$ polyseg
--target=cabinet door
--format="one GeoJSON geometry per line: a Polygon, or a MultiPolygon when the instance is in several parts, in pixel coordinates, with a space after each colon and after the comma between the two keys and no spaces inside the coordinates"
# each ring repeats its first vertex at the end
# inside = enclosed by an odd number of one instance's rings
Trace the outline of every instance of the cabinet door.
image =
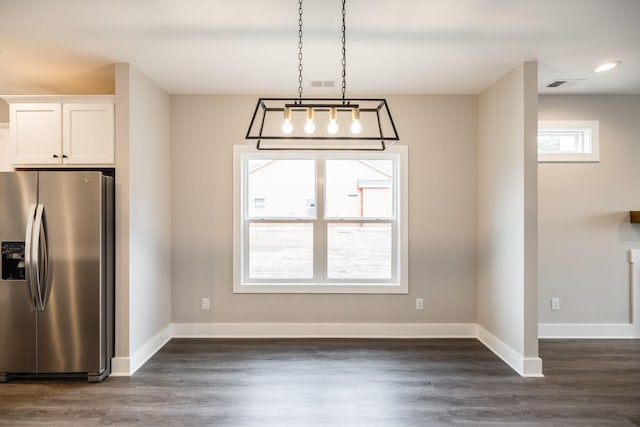
{"type": "Polygon", "coordinates": [[[17,104],[10,104],[10,142],[14,151],[13,164],[60,164],[62,155],[61,151],[62,143],[61,104],[57,103],[21,103],[17,104]]]}
{"type": "Polygon", "coordinates": [[[110,103],[98,103],[84,104],[78,103],[70,104],[64,103],[63,108],[63,164],[114,164],[114,105],[110,103]]]}

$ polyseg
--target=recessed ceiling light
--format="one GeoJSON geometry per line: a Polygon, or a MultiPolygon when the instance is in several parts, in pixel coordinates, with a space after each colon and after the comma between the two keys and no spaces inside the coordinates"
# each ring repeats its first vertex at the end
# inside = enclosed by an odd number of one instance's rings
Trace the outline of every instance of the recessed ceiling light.
{"type": "Polygon", "coordinates": [[[615,68],[621,64],[621,61],[613,61],[615,62],[611,62],[603,64],[597,67],[594,71],[597,72],[602,72],[610,70],[614,68],[615,68]]]}

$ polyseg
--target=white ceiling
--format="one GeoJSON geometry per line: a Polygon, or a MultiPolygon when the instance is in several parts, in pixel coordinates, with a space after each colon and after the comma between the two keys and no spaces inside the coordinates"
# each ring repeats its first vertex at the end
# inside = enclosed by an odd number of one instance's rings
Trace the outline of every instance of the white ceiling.
{"type": "MultiPolygon", "coordinates": [[[[0,93],[83,92],[83,85],[112,87],[109,63],[128,62],[171,93],[216,93],[297,95],[297,26],[298,2],[294,0],[0,0],[0,93]]],[[[523,61],[538,60],[540,93],[575,93],[640,94],[640,0],[347,0],[347,95],[376,95],[418,93],[476,94],[523,61]],[[611,72],[596,74],[593,70],[596,65],[609,60],[620,60],[623,64],[611,72]],[[544,89],[551,80],[584,79],[568,88],[544,89]]],[[[339,96],[341,0],[305,0],[304,5],[304,94],[339,96]],[[336,88],[311,89],[311,80],[336,80],[336,88]]]]}

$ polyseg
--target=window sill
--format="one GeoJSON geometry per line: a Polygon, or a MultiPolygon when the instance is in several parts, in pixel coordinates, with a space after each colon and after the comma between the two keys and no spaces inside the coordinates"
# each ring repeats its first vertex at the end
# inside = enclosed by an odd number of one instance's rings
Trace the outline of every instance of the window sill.
{"type": "Polygon", "coordinates": [[[538,162],[541,163],[599,163],[600,159],[598,153],[563,153],[559,154],[551,153],[538,153],[538,162]]]}
{"type": "Polygon", "coordinates": [[[258,284],[252,283],[250,284],[234,284],[233,294],[240,294],[246,293],[255,294],[408,294],[408,286],[404,284],[358,283],[329,283],[325,284],[303,283],[296,283],[276,284],[270,283],[258,284]]]}

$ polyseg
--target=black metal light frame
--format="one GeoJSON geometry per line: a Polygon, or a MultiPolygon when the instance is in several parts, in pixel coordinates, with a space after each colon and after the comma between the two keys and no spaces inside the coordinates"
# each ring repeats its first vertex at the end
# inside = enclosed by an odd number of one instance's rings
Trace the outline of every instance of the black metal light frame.
{"type": "Polygon", "coordinates": [[[347,99],[337,98],[259,98],[246,134],[246,140],[255,141],[256,150],[346,150],[369,151],[382,151],[399,140],[398,134],[386,100],[381,98],[351,98],[347,99]],[[284,135],[279,129],[272,131],[265,129],[265,122],[270,114],[278,115],[275,120],[282,120],[285,108],[289,108],[293,111],[304,111],[308,108],[312,108],[316,112],[327,112],[333,107],[339,112],[350,112],[356,107],[359,111],[362,118],[374,114],[377,122],[377,130],[376,135],[361,136],[357,135],[342,135],[338,136],[316,135],[284,135]],[[264,146],[263,142],[278,141],[295,142],[326,141],[345,142],[345,148],[335,147],[325,147],[319,143],[311,146],[286,146],[280,147],[264,146]],[[380,145],[361,146],[347,144],[351,142],[376,142],[380,145]]]}
{"type": "Polygon", "coordinates": [[[398,134],[386,100],[379,98],[346,98],[346,0],[342,0],[341,55],[342,77],[341,98],[303,98],[303,13],[302,0],[298,0],[298,98],[259,98],[246,134],[246,140],[255,141],[255,145],[258,150],[335,150],[381,151],[399,140],[398,134]],[[307,112],[307,122],[312,122],[314,130],[304,134],[299,131],[295,134],[291,134],[295,128],[291,122],[292,113],[307,112]],[[339,125],[332,129],[333,124],[337,125],[339,113],[352,112],[352,125],[357,122],[360,128],[351,133],[343,132],[338,134],[339,125]],[[332,123],[327,130],[327,134],[315,134],[315,122],[313,118],[316,112],[328,112],[332,123]],[[282,124],[288,121],[289,129],[277,125],[278,121],[282,124]],[[366,123],[365,135],[360,135],[363,129],[362,122],[366,123]],[[272,120],[266,120],[272,116],[277,116],[272,120]],[[368,118],[375,115],[375,121],[368,118]],[[338,145],[331,145],[332,141],[338,145]]]}

